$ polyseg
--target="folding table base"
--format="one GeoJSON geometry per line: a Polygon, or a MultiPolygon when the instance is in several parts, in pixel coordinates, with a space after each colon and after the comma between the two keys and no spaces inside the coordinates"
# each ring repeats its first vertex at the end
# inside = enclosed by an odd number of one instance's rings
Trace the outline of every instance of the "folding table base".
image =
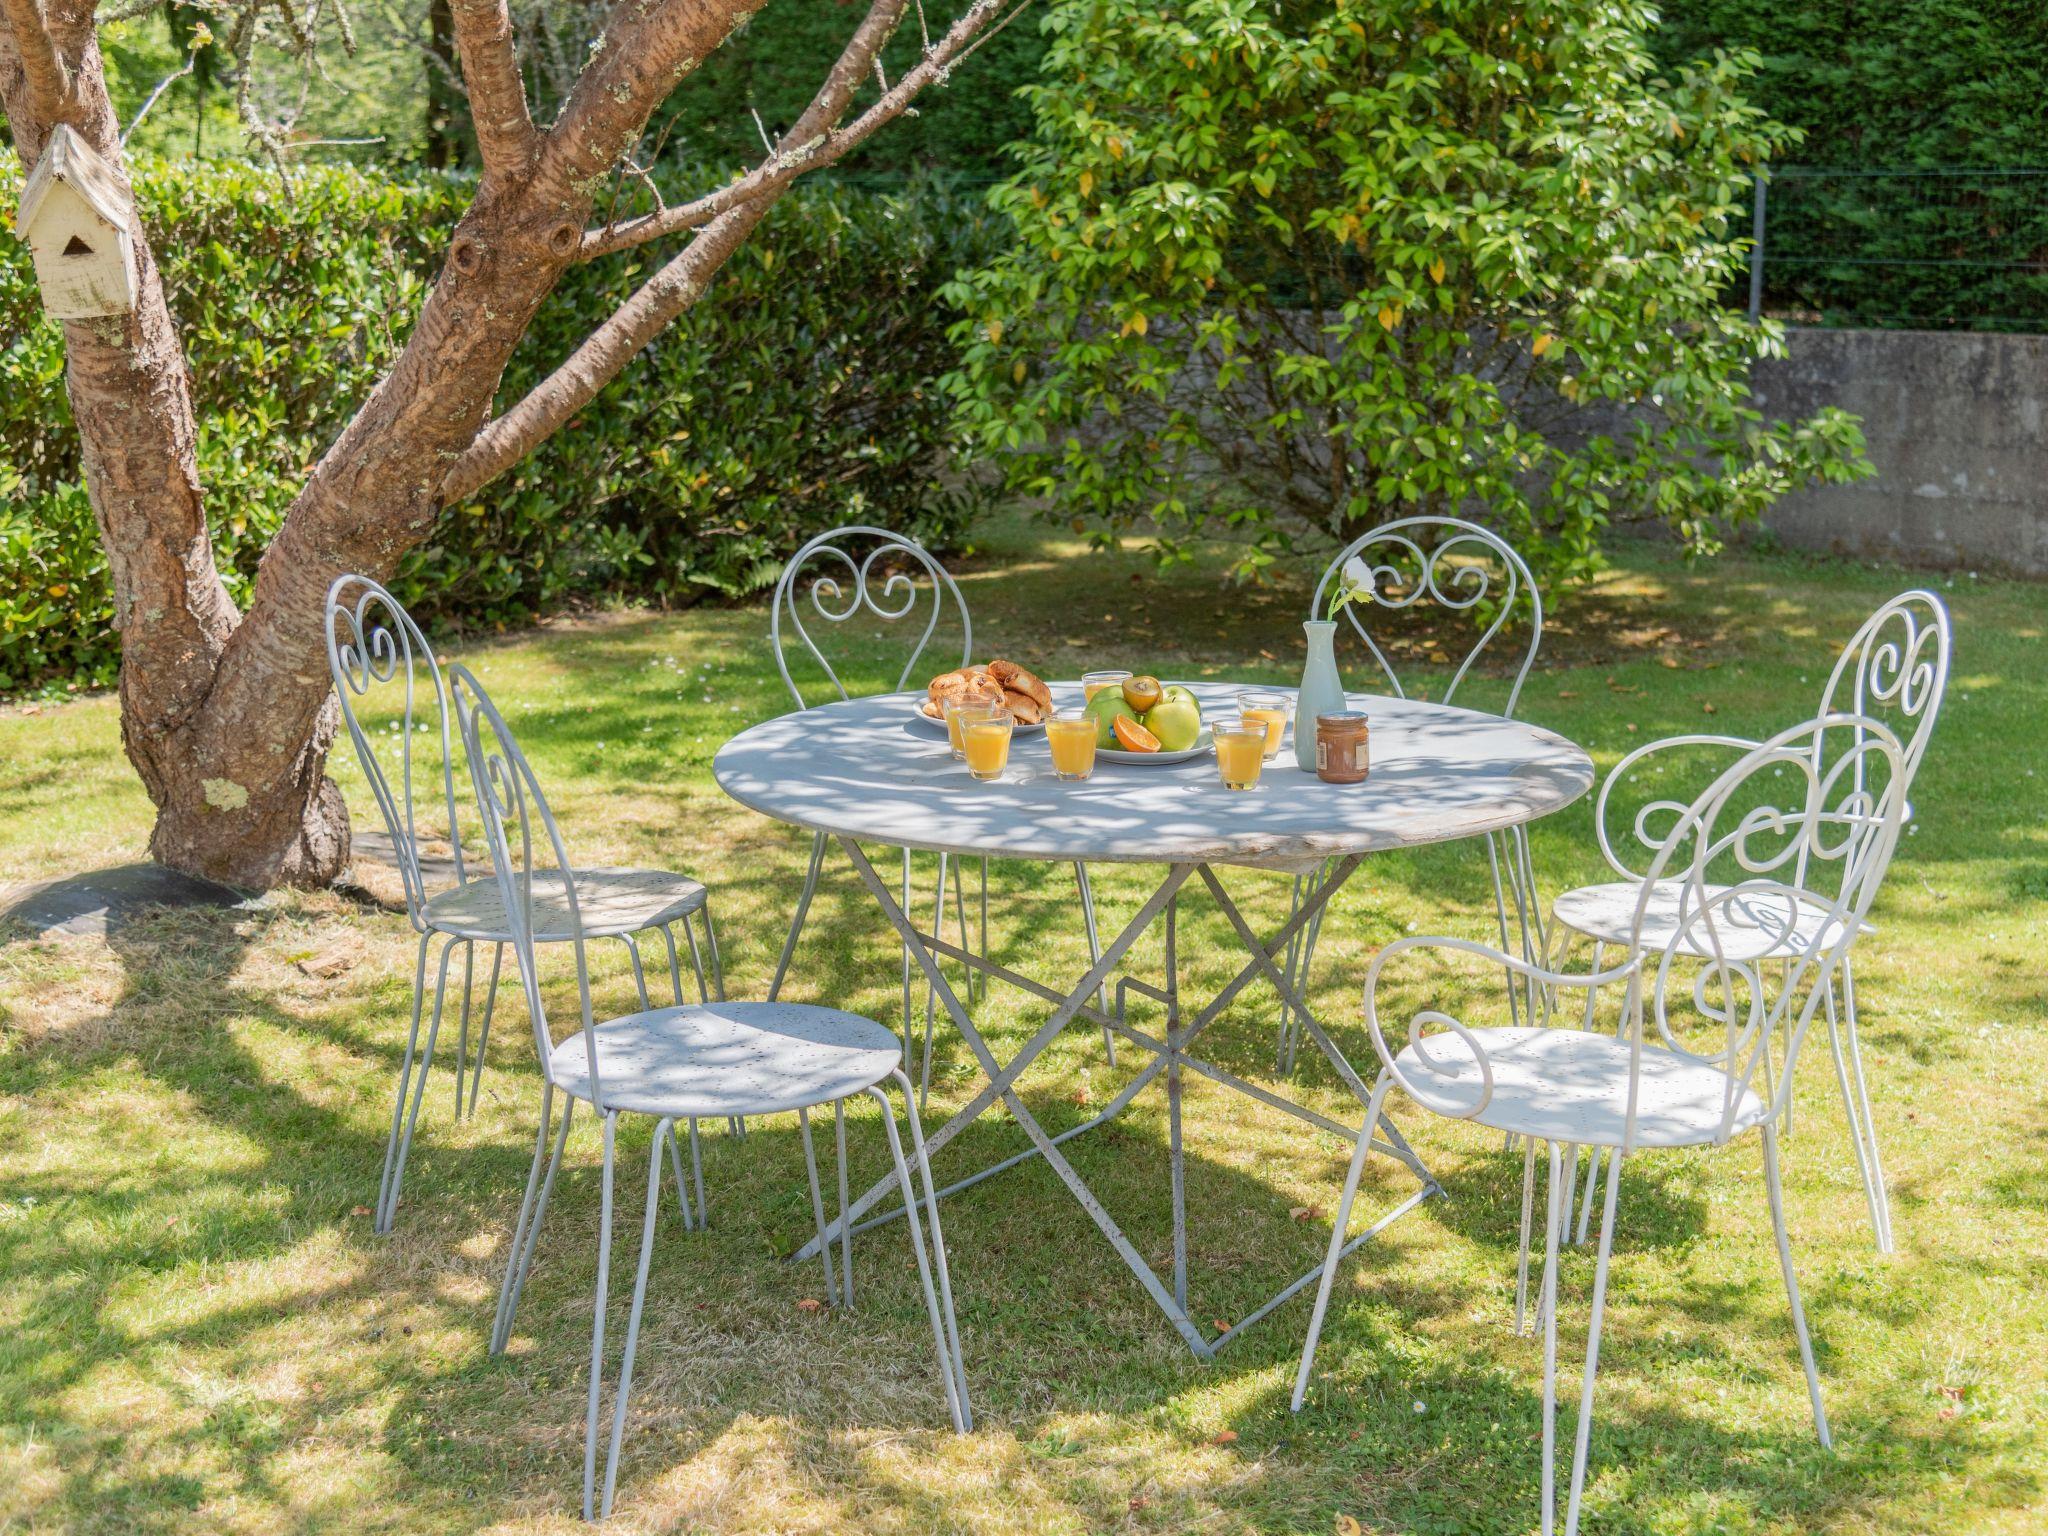
{"type": "MultiPolygon", "coordinates": [[[[1181,1104],[1184,1075],[1189,1071],[1355,1144],[1359,1131],[1189,1053],[1189,1046],[1253,980],[1262,973],[1364,1109],[1371,1093],[1314,1017],[1282,962],[1283,954],[1357,869],[1363,855],[1340,857],[1269,943],[1260,940],[1207,862],[1178,863],[1074,988],[1064,993],[917,927],[853,839],[840,835],[839,843],[882,912],[903,938],[989,1081],[972,1101],[926,1139],[931,1157],[998,1103],[1005,1105],[1033,1146],[939,1190],[942,1199],[1034,1158],[1043,1156],[1195,1354],[1205,1360],[1316,1280],[1324,1266],[1319,1262],[1214,1338],[1195,1325],[1187,1310],[1188,1242],[1181,1104]],[[1121,1114],[1143,1090],[1163,1076],[1168,1100],[1173,1242],[1171,1286],[1142,1256],[1061,1152],[1059,1146],[1121,1114]],[[1014,1088],[1021,1074],[1077,1019],[1108,1029],[1153,1056],[1099,1115],[1056,1136],[1046,1133],[1014,1088]],[[1248,949],[1250,960],[1199,1013],[1187,1019],[1180,1006],[1177,966],[1177,899],[1182,887],[1198,876],[1248,949]],[[1054,1004],[1050,1016],[1007,1065],[1000,1064],[939,967],[942,956],[1009,983],[1054,1004]],[[1166,920],[1166,987],[1156,988],[1129,976],[1118,979],[1113,1013],[1091,1005],[1134,943],[1163,912],[1166,920]],[[1126,1004],[1132,990],[1163,1004],[1167,1016],[1164,1040],[1129,1025],[1126,1004]]],[[[1383,1112],[1372,1131],[1373,1146],[1410,1170],[1420,1188],[1345,1245],[1347,1255],[1442,1188],[1383,1112]]],[[[894,1188],[894,1180],[880,1180],[791,1258],[808,1260],[849,1222],[859,1232],[902,1216],[902,1208],[868,1215],[894,1188]]]]}

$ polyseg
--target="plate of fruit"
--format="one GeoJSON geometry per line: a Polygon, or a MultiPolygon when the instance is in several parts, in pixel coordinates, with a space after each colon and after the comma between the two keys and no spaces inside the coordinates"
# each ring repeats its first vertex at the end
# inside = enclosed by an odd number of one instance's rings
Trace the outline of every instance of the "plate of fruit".
{"type": "Polygon", "coordinates": [[[1045,717],[1052,709],[1051,690],[1033,673],[1013,662],[998,658],[984,664],[974,664],[935,676],[928,685],[926,697],[918,702],[916,716],[929,725],[945,731],[944,704],[954,701],[1000,704],[1011,717],[1015,731],[1042,730],[1045,717]]]}
{"type": "Polygon", "coordinates": [[[1134,675],[1117,687],[1102,687],[1084,707],[1098,725],[1098,759],[1109,762],[1160,765],[1185,761],[1211,750],[1212,738],[1194,693],[1181,685],[1164,685],[1150,675],[1134,675]]]}

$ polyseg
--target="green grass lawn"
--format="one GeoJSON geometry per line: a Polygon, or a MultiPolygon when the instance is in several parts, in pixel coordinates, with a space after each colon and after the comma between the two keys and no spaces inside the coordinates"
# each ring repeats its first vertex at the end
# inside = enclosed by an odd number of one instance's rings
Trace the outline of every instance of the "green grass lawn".
{"type": "MultiPolygon", "coordinates": [[[[412,934],[401,912],[326,892],[280,895],[250,913],[162,915],[102,941],[0,942],[0,1532],[548,1531],[576,1525],[597,1214],[597,1137],[581,1123],[507,1358],[484,1351],[538,1100],[530,1034],[508,990],[477,1119],[457,1124],[437,1070],[395,1238],[375,1238],[370,1219],[411,979],[412,934]]],[[[1343,1269],[1309,1412],[1286,1409],[1308,1301],[1287,1306],[1210,1365],[1195,1363],[1050,1171],[1030,1163],[946,1206],[977,1430],[948,1435],[917,1288],[897,1226],[862,1240],[858,1311],[817,1313],[818,1271],[778,1263],[810,1223],[794,1122],[706,1141],[713,1228],[658,1243],[616,1522],[626,1530],[1103,1532],[1526,1532],[1537,1528],[1540,1347],[1510,1332],[1521,1161],[1493,1135],[1429,1118],[1396,1097],[1392,1107],[1448,1190],[1343,1269]]],[[[1876,1255],[1824,1045],[1804,1057],[1787,1160],[1789,1214],[1838,1446],[1817,1447],[1776,1268],[1756,1137],[1717,1153],[1644,1157],[1623,1190],[1593,1450],[1588,1530],[1604,1532],[2037,1532],[2048,1527],[2048,1037],[2048,653],[2041,588],[1960,578],[1946,587],[1960,639],[1948,706],[1859,969],[1867,1047],[1901,1253],[1876,1255]]],[[[449,648],[487,680],[533,757],[579,860],[688,868],[712,885],[733,993],[766,985],[807,842],[723,800],[708,767],[725,737],[785,706],[757,609],[622,615],[449,648]]],[[[1560,603],[1521,713],[1584,744],[1603,768],[1654,735],[1701,728],[1763,734],[1811,709],[1839,643],[1908,573],[1755,553],[1690,568],[1657,547],[1623,546],[1611,573],[1560,603]]],[[[1172,572],[1005,523],[962,571],[979,643],[1056,675],[1137,662],[1168,676],[1294,680],[1304,588],[1230,593],[1205,567],[1172,572]]],[[[1197,1086],[1189,1094],[1194,1309],[1224,1324],[1321,1256],[1346,1148],[1246,1101],[1197,1086]]],[[[0,884],[139,858],[149,809],[121,756],[112,699],[0,712],[0,884]]],[[[1369,1064],[1358,986],[1374,948],[1407,931],[1483,936],[1493,920],[1483,853],[1469,845],[1373,859],[1344,892],[1325,931],[1315,1000],[1356,1063],[1369,1064]]],[[[790,992],[898,1019],[898,951],[845,871],[827,882],[790,992]]],[[[1143,1251],[1168,1249],[1163,1095],[1068,1149],[1143,1251]]],[[[998,957],[1053,980],[1084,968],[1070,881],[1008,864],[993,873],[998,957]]],[[[1089,1116],[1119,1085],[1092,1030],[1074,1028],[1025,1087],[1052,1131],[1089,1116]]],[[[1588,799],[1533,829],[1546,891],[1599,875],[1588,799]]],[[[1211,1054],[1247,1076],[1269,1074],[1277,1004],[1254,988],[1210,1034],[1211,1054]]],[[[1204,900],[1183,905],[1185,984],[1213,991],[1237,966],[1235,942],[1204,900]]],[[[1564,1371],[1575,1372],[1593,1266],[1590,1247],[1563,1261],[1564,1371]]],[[[620,1250],[630,1265],[648,1126],[622,1132],[620,1250]]],[[[1022,1135],[994,1115],[941,1158],[941,1174],[1017,1150],[1022,1135]]],[[[1016,1042],[1041,1015],[1035,1002],[995,987],[980,1014],[991,1036],[1016,1042]]],[[[943,1037],[932,1124],[977,1087],[965,1049],[943,1037]]],[[[1232,882],[1255,922],[1280,922],[1286,880],[1244,871],[1232,882]]],[[[1120,926],[1156,875],[1103,870],[1105,928],[1120,926]]],[[[1332,1072],[1311,1063],[1295,1089],[1328,1114],[1355,1115],[1332,1072]]],[[[855,1120],[856,1183],[882,1171],[879,1125],[855,1120]]],[[[1408,1181],[1376,1160],[1363,1205],[1403,1198],[1408,1181]]],[[[623,957],[602,954],[603,1005],[628,1005],[623,957]]],[[[336,764],[360,817],[373,813],[345,750],[336,764]]]]}

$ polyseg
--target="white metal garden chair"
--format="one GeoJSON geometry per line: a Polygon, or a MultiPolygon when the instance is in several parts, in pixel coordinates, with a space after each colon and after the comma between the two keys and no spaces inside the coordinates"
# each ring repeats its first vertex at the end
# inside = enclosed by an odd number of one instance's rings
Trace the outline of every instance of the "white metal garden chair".
{"type": "MultiPolygon", "coordinates": [[[[1374,601],[1350,604],[1342,610],[1396,697],[1407,697],[1400,668],[1373,634],[1373,609],[1407,610],[1426,602],[1485,620],[1436,702],[1452,704],[1474,665],[1527,607],[1528,631],[1500,715],[1512,719],[1542,640],[1543,598],[1524,559],[1502,537],[1483,526],[1455,517],[1429,515],[1405,518],[1380,525],[1346,545],[1327,565],[1312,599],[1310,617],[1321,617],[1353,558],[1364,560],[1375,581],[1374,601]]],[[[1546,948],[1525,828],[1518,826],[1506,832],[1486,834],[1501,946],[1517,943],[1525,960],[1541,958],[1546,948]],[[1511,893],[1518,904],[1512,939],[1506,901],[1511,893]]],[[[1305,989],[1324,913],[1319,912],[1290,946],[1285,970],[1297,990],[1305,989]]],[[[1294,1010],[1283,1011],[1276,1066],[1282,1076],[1293,1072],[1301,1034],[1294,1010]]],[[[1323,877],[1318,871],[1297,877],[1292,900],[1297,909],[1323,877]]],[[[1295,720],[1295,731],[1314,730],[1314,721],[1295,720]]]]}
{"type": "MultiPolygon", "coordinates": [[[[1620,879],[1569,890],[1552,907],[1559,941],[1576,932],[1593,941],[1591,969],[1599,970],[1608,947],[1630,943],[1647,862],[1661,847],[1656,814],[1674,798],[1671,787],[1654,782],[1695,772],[1700,783],[1709,767],[1755,748],[1755,741],[1728,735],[1690,734],[1647,743],[1622,759],[1601,786],[1596,802],[1596,830],[1602,855],[1620,879]],[[1617,789],[1646,785],[1655,799],[1624,824],[1617,824],[1617,789]]],[[[1951,620],[1941,599],[1929,590],[1910,590],[1884,604],[1861,625],[1834,665],[1820,699],[1819,715],[1842,711],[1882,718],[1903,742],[1903,775],[1908,795],[1933,733],[1946,688],[1952,644],[1951,620]]],[[[1888,1198],[1858,1031],[1854,970],[1846,957],[1823,999],[1832,1056],[1877,1245],[1883,1253],[1895,1250],[1888,1198]]],[[[1804,932],[1775,935],[1767,918],[1747,933],[1735,933],[1732,912],[1720,938],[1744,959],[1783,967],[1804,932]]],[[[1685,892],[1676,882],[1652,892],[1644,912],[1643,941],[1654,948],[1667,943],[1679,928],[1685,892]]],[[[1579,1215],[1579,1239],[1583,1242],[1599,1167],[1595,1151],[1579,1215]]],[[[1788,868],[1788,884],[1798,888],[1806,867],[1801,862],[1788,868]]],[[[1814,908],[1803,903],[1796,909],[1812,918],[1814,908]]]]}
{"type": "MultiPolygon", "coordinates": [[[[325,616],[330,672],[347,730],[392,844],[410,921],[418,935],[411,1022],[396,1093],[375,1218],[379,1233],[390,1231],[438,1037],[451,958],[459,945],[463,956],[461,1019],[455,1077],[456,1114],[464,1114],[464,1076],[469,1072],[468,1111],[473,1114],[480,1086],[504,948],[513,939],[494,877],[476,873],[466,861],[456,800],[448,692],[442,669],[418,624],[383,586],[365,576],[337,577],[327,593],[325,616]],[[421,821],[439,805],[453,884],[430,891],[421,821]],[[483,999],[473,1071],[467,1067],[476,945],[491,945],[490,975],[483,999]],[[370,702],[393,712],[384,731],[366,729],[357,706],[370,702]],[[426,1009],[429,957],[435,962],[431,1014],[426,1009]],[[429,777],[424,790],[415,790],[416,767],[429,777]]],[[[615,938],[627,948],[643,1001],[648,997],[638,936],[657,931],[665,943],[674,1000],[684,1001],[675,925],[682,926],[700,1001],[723,996],[722,970],[705,887],[687,876],[652,870],[588,869],[575,872],[582,891],[577,933],[546,928],[536,938],[550,944],[574,937],[615,938]],[[692,919],[704,927],[701,948],[692,919]]]]}
{"type": "Polygon", "coordinates": [[[1801,1042],[1861,930],[1895,847],[1905,807],[1905,751],[1894,732],[1868,716],[1836,714],[1788,730],[1750,749],[1688,806],[1663,806],[1668,827],[1638,894],[1622,965],[1584,975],[1563,975],[1488,946],[1453,938],[1402,938],[1382,949],[1367,972],[1365,1017],[1382,1066],[1346,1178],[1292,1399],[1301,1408],[1379,1109],[1396,1085],[1425,1108],[1526,1139],[1517,1328],[1525,1303],[1535,1147],[1547,1147],[1545,1264],[1538,1310],[1545,1354],[1541,1530],[1554,1524],[1557,1261],[1569,1214],[1564,1168],[1584,1145],[1609,1151],[1566,1527],[1569,1536],[1580,1518],[1602,1323],[1622,1172],[1642,1153],[1725,1143],[1754,1128],[1761,1138],[1767,1201],[1817,1430],[1824,1447],[1831,1439],[1790,1251],[1780,1182],[1777,1129],[1801,1042]],[[1406,1043],[1397,1050],[1383,1032],[1381,985],[1388,967],[1413,953],[1441,960],[1447,953],[1475,955],[1548,989],[1619,993],[1623,1026],[1618,1033],[1565,1026],[1467,1026],[1443,1004],[1414,1012],[1406,1043]],[[1755,959],[1759,926],[1778,934],[1789,974],[1771,986],[1755,959]],[[1667,887],[1680,898],[1676,922],[1657,938],[1656,900],[1667,887]]]}
{"type": "MultiPolygon", "coordinates": [[[[900,692],[922,677],[918,664],[935,635],[957,623],[961,635],[959,667],[973,660],[971,616],[955,580],[927,549],[908,536],[872,526],[847,524],[812,537],[786,564],[776,586],[771,612],[770,641],[780,676],[799,711],[811,706],[790,667],[791,645],[800,644],[840,700],[853,696],[820,642],[831,630],[811,625],[842,625],[863,615],[884,624],[903,624],[915,637],[895,685],[900,692]]],[[[823,832],[814,834],[806,875],[768,994],[778,998],[817,889],[828,840],[823,832]]],[[[958,864],[943,851],[939,856],[932,931],[942,930],[949,872],[963,946],[967,941],[966,902],[958,864]]],[[[1091,884],[1084,863],[1073,864],[1091,960],[1100,960],[1101,948],[1091,884]]],[[[914,1032],[911,955],[906,945],[902,963],[905,1063],[909,1064],[914,1032]]],[[[936,1008],[935,993],[927,986],[919,1097],[928,1089],[936,1008]]],[[[979,950],[985,959],[988,951],[987,859],[980,860],[979,950]]],[[[912,851],[903,849],[902,903],[907,912],[912,905],[912,851]]],[[[970,970],[967,980],[970,996],[982,996],[987,980],[970,970]]],[[[1115,1061],[1114,1037],[1106,1025],[1102,1035],[1112,1066],[1115,1061]]],[[[1097,1001],[1107,1010],[1106,991],[1097,1001]]]]}
{"type": "MultiPolygon", "coordinates": [[[[585,1428],[583,1511],[586,1519],[607,1517],[612,1508],[667,1154],[685,1227],[691,1226],[691,1204],[674,1132],[679,1123],[796,1112],[805,1150],[812,1214],[822,1243],[826,1227],[809,1111],[830,1104],[835,1117],[841,1209],[847,1205],[845,1100],[865,1093],[880,1103],[953,1426],[964,1433],[972,1420],[939,1214],[915,1099],[894,1034],[873,1020],[829,1008],[774,1002],[699,1002],[640,1011],[601,1021],[594,1016],[585,948],[581,871],[574,869],[540,787],[507,725],[471,672],[459,665],[450,671],[450,688],[533,1029],[544,1086],[530,1175],[512,1241],[490,1345],[493,1355],[506,1350],[577,1102],[588,1104],[601,1121],[603,1152],[598,1263],[585,1428]],[[641,1243],[600,1488],[597,1477],[617,1136],[622,1114],[653,1119],[641,1243]],[[577,993],[574,1034],[555,1042],[537,977],[536,942],[561,934],[574,955],[577,993]],[[902,1091],[932,1239],[927,1255],[918,1201],[884,1084],[893,1080],[902,1091]],[[563,1101],[550,1152],[551,1121],[557,1093],[563,1101]]],[[[853,1302],[851,1222],[844,1225],[836,1274],[830,1243],[822,1244],[827,1294],[833,1306],[853,1302]]]]}

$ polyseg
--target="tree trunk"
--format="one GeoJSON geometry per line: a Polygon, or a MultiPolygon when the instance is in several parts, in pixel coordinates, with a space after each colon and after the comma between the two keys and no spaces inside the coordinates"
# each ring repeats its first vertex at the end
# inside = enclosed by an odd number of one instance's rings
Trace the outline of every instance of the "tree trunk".
{"type": "MultiPolygon", "coordinates": [[[[196,424],[187,370],[145,230],[132,223],[140,302],[134,315],[66,324],[67,391],[84,447],[87,484],[109,561],[122,651],[120,686],[124,746],[159,813],[149,849],[159,863],[249,889],[330,883],[347,867],[350,825],[340,793],[321,771],[338,722],[324,656],[324,592],[335,576],[353,570],[385,581],[436,520],[445,468],[478,434],[512,349],[579,244],[589,199],[551,177],[534,177],[514,202],[482,192],[457,229],[447,263],[400,358],[300,493],[260,566],[250,618],[240,619],[215,567],[196,464],[196,424]]],[[[79,15],[51,14],[51,30],[71,67],[72,102],[62,116],[125,178],[124,161],[87,8],[79,15]]],[[[39,111],[11,33],[0,28],[0,98],[25,167],[39,157],[57,115],[39,111]]]]}
{"type": "MultiPolygon", "coordinates": [[[[347,865],[350,829],[341,796],[321,771],[338,722],[325,658],[325,594],[335,577],[352,571],[383,582],[431,529],[446,498],[477,488],[568,420],[698,295],[797,173],[851,150],[966,53],[970,38],[995,19],[1001,0],[974,0],[934,46],[836,139],[834,133],[907,8],[908,0],[873,0],[811,104],[765,162],[714,195],[604,231],[586,230],[595,198],[669,91],[758,8],[746,0],[650,0],[618,9],[551,130],[537,131],[528,108],[506,0],[447,0],[437,10],[456,43],[483,180],[400,356],[308,478],[260,564],[248,616],[238,616],[214,566],[195,454],[196,426],[189,379],[145,231],[131,218],[140,299],[134,315],[66,324],[67,388],[84,448],[89,492],[110,562],[121,651],[123,743],[159,812],[150,850],[165,865],[245,887],[327,884],[347,865]],[[506,365],[540,304],[572,261],[690,229],[700,231],[540,387],[483,431],[506,365]]],[[[25,167],[35,163],[55,123],[69,122],[125,181],[122,152],[93,27],[93,0],[0,0],[0,104],[25,167]]]]}

